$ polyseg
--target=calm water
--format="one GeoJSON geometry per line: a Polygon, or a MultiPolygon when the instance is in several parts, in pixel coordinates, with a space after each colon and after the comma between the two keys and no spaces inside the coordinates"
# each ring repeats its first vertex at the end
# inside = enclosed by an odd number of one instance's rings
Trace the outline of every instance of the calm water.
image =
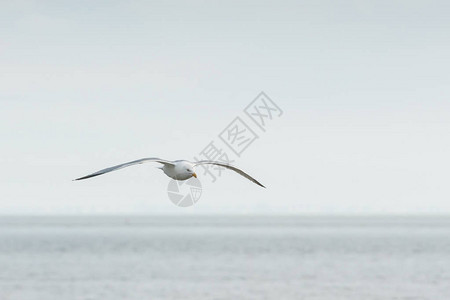
{"type": "Polygon", "coordinates": [[[178,217],[16,218],[2,217],[0,221],[0,300],[17,299],[61,300],[70,299],[283,299],[450,299],[450,217],[411,218],[376,217],[366,218],[285,217],[178,217]]]}

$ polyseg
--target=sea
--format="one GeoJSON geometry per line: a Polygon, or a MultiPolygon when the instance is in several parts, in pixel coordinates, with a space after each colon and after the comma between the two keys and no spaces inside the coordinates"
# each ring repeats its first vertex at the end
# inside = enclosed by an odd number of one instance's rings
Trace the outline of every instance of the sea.
{"type": "Polygon", "coordinates": [[[332,299],[424,299],[441,300],[450,299],[450,217],[439,216],[239,216],[92,216],[26,217],[10,216],[0,217],[0,300],[140,299],[313,299],[317,300],[332,299]]]}

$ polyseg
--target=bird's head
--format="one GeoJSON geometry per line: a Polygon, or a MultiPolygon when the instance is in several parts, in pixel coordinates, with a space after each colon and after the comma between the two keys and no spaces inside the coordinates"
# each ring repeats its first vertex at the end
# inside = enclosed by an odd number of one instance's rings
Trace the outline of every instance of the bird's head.
{"type": "Polygon", "coordinates": [[[176,175],[175,175],[178,180],[186,180],[192,177],[198,178],[197,177],[197,175],[194,170],[194,164],[188,161],[180,160],[181,161],[176,161],[175,169],[176,175]]]}
{"type": "Polygon", "coordinates": [[[197,178],[197,176],[193,168],[194,167],[188,167],[187,166],[186,171],[190,176],[190,177],[194,177],[197,178]]]}

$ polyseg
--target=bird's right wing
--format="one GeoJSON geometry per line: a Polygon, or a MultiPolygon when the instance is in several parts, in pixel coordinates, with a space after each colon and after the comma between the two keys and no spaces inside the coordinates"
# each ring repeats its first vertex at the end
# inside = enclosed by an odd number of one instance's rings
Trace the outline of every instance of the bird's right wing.
{"type": "Polygon", "coordinates": [[[194,166],[208,164],[215,165],[230,169],[234,171],[244,177],[248,179],[254,183],[264,188],[266,187],[263,185],[254,178],[249,175],[242,170],[229,164],[221,163],[223,162],[213,161],[196,161],[198,162],[194,162],[194,166]]]}
{"type": "Polygon", "coordinates": [[[145,158],[133,161],[103,169],[101,170],[86,176],[75,179],[73,180],[81,180],[101,175],[110,172],[123,168],[137,164],[141,164],[147,162],[157,162],[166,165],[174,165],[174,163],[169,161],[157,158],[145,158]]]}

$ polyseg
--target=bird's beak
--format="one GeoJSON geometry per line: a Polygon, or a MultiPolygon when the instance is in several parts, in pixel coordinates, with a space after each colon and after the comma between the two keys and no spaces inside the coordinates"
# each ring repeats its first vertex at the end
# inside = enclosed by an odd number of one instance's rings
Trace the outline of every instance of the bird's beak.
{"type": "Polygon", "coordinates": [[[197,174],[195,173],[193,173],[192,176],[196,178],[197,178],[197,174]]]}

